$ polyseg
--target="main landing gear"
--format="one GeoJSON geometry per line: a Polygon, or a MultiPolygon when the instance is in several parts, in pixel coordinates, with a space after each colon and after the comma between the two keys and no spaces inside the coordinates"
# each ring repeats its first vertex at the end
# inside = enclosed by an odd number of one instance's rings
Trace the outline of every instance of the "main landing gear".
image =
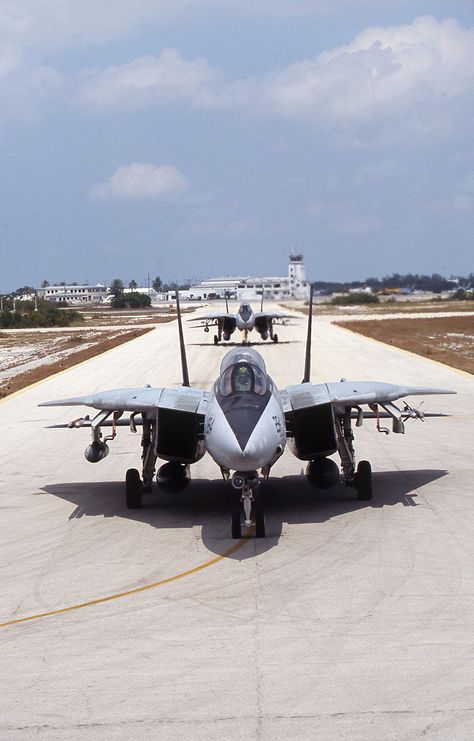
{"type": "MultiPolygon", "coordinates": [[[[156,422],[147,418],[146,414],[142,414],[142,437],[141,441],[142,451],[142,477],[137,469],[128,469],[126,473],[125,483],[126,497],[126,505],[128,509],[140,509],[142,505],[142,498],[145,493],[151,490],[155,471],[156,455],[154,449],[154,444],[156,433],[156,422]]],[[[136,427],[130,428],[136,432],[136,427]]]]}
{"type": "Polygon", "coordinates": [[[371,500],[373,495],[372,486],[372,481],[371,466],[370,462],[366,460],[363,460],[359,462],[354,478],[354,484],[359,500],[371,500]]]}
{"type": "MultiPolygon", "coordinates": [[[[237,489],[241,491],[241,500],[243,507],[243,524],[245,528],[255,527],[255,537],[260,538],[265,537],[265,519],[263,510],[261,507],[260,479],[256,471],[255,472],[235,473],[232,479],[232,485],[237,489]]],[[[233,540],[242,538],[242,513],[238,511],[232,512],[231,525],[231,532],[233,540]]]]}
{"type": "Polygon", "coordinates": [[[125,482],[126,484],[126,504],[128,509],[137,509],[141,508],[142,502],[143,486],[138,469],[127,469],[125,482]]]}
{"type": "MultiPolygon", "coordinates": [[[[373,496],[371,463],[366,460],[361,460],[358,464],[356,469],[353,441],[354,437],[352,427],[351,408],[346,408],[344,415],[336,418],[336,427],[338,443],[338,449],[341,460],[344,478],[344,483],[349,486],[353,486],[356,490],[358,499],[362,501],[370,501],[373,496]]],[[[355,426],[359,426],[363,422],[358,420],[355,426]]]]}

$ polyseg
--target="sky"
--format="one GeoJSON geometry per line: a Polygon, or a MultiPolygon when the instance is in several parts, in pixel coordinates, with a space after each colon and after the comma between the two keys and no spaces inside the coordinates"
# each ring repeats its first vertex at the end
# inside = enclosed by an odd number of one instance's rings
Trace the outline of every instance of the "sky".
{"type": "Polygon", "coordinates": [[[145,285],[148,276],[181,281],[228,275],[285,275],[290,252],[303,252],[309,279],[349,281],[400,273],[466,275],[474,271],[474,135],[474,2],[463,0],[100,0],[0,0],[0,293],[47,281],[109,283],[115,277],[145,285]]]}

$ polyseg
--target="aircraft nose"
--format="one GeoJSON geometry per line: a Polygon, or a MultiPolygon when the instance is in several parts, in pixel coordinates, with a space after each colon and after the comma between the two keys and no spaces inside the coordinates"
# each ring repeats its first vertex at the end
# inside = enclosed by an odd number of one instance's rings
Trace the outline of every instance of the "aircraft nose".
{"type": "Polygon", "coordinates": [[[240,455],[241,461],[240,465],[243,470],[249,469],[259,468],[266,463],[269,456],[265,445],[257,440],[250,440],[241,450],[240,455]]]}

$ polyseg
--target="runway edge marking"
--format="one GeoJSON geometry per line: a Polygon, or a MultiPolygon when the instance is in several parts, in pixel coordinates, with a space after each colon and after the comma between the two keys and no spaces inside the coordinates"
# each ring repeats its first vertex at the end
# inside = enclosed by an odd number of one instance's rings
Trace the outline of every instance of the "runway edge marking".
{"type": "Polygon", "coordinates": [[[122,592],[57,609],[7,621],[0,624],[0,628],[4,628],[22,623],[28,622],[58,615],[101,604],[147,591],[179,580],[192,575],[220,562],[238,550],[244,545],[250,541],[246,536],[229,548],[223,553],[197,566],[153,583],[122,592]]]}

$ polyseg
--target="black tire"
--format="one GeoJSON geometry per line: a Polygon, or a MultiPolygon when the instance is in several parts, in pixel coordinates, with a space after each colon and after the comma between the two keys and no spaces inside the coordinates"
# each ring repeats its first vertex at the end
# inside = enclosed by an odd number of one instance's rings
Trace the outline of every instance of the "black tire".
{"type": "Polygon", "coordinates": [[[138,470],[136,469],[128,469],[126,473],[126,505],[128,509],[137,509],[141,508],[142,502],[143,487],[138,470]]]}
{"type": "Polygon", "coordinates": [[[265,521],[264,514],[263,510],[257,510],[255,514],[255,534],[257,538],[265,538],[265,521]]]}
{"type": "Polygon", "coordinates": [[[214,335],[213,341],[214,339],[214,343],[216,346],[219,342],[219,339],[217,335],[214,335]]]}
{"type": "Polygon", "coordinates": [[[240,512],[233,512],[231,520],[231,529],[232,539],[241,539],[241,523],[240,512]]]}
{"type": "Polygon", "coordinates": [[[275,334],[273,336],[273,341],[274,343],[278,343],[278,336],[279,335],[275,334]]]}
{"type": "Polygon", "coordinates": [[[364,460],[359,462],[355,476],[355,487],[358,495],[358,499],[366,501],[371,500],[373,495],[372,486],[372,480],[371,465],[369,461],[364,460]]]}

